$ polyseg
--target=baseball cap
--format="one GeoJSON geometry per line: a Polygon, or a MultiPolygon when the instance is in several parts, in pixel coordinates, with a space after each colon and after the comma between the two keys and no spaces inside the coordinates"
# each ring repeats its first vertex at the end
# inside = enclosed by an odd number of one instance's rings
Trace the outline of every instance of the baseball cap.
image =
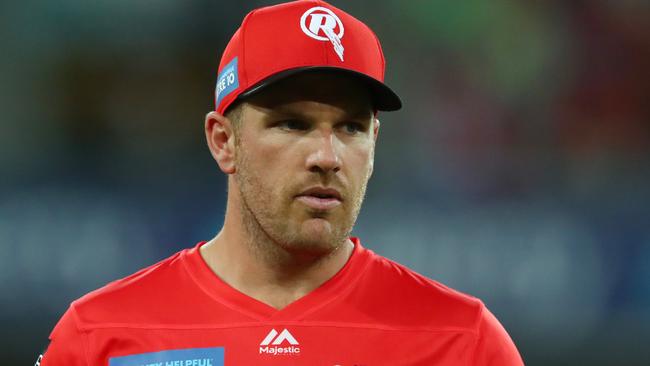
{"type": "Polygon", "coordinates": [[[384,83],[385,61],[379,40],[367,25],[345,12],[323,1],[311,0],[300,0],[256,9],[248,13],[224,50],[219,66],[215,96],[215,110],[222,114],[235,102],[260,91],[272,83],[298,73],[320,70],[326,70],[344,73],[365,83],[370,93],[374,108],[381,111],[393,111],[401,108],[401,102],[397,94],[384,83]]]}

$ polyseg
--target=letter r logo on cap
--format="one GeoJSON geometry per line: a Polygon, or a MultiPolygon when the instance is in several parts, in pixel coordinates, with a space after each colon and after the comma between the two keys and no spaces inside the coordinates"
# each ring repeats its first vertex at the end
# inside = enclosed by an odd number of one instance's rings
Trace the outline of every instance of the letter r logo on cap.
{"type": "Polygon", "coordinates": [[[306,11],[301,18],[301,28],[305,34],[315,39],[323,41],[329,40],[326,34],[328,29],[334,32],[338,25],[338,33],[335,33],[340,40],[344,34],[344,28],[342,23],[338,16],[329,9],[324,7],[313,7],[306,11]],[[307,21],[310,22],[308,26],[306,25],[307,21]]]}
{"type": "Polygon", "coordinates": [[[335,51],[341,60],[342,62],[344,49],[342,45],[341,40],[344,34],[344,28],[342,23],[338,16],[328,8],[322,7],[313,7],[306,11],[302,16],[300,22],[301,28],[304,33],[310,37],[322,41],[331,41],[335,51]],[[338,27],[338,33],[336,31],[338,27]]]}

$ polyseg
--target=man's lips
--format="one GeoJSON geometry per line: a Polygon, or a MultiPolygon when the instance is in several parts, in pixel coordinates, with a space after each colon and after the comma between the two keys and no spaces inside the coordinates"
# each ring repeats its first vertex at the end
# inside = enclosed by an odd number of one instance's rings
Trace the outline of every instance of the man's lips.
{"type": "Polygon", "coordinates": [[[336,189],[321,187],[313,187],[304,191],[297,196],[297,199],[304,204],[313,209],[320,210],[330,210],[340,205],[342,201],[341,194],[336,189]]]}

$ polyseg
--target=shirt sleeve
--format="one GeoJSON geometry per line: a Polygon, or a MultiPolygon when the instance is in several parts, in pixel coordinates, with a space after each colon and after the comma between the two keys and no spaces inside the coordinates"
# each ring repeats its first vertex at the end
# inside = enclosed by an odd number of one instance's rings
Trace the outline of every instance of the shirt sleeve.
{"type": "Polygon", "coordinates": [[[478,327],[478,338],[473,359],[472,366],[524,366],[523,361],[517,349],[509,335],[493,314],[483,305],[478,327]]]}
{"type": "Polygon", "coordinates": [[[40,365],[43,366],[89,366],[87,362],[83,334],[79,329],[77,325],[76,312],[72,304],[49,335],[50,343],[42,358],[40,365]]]}

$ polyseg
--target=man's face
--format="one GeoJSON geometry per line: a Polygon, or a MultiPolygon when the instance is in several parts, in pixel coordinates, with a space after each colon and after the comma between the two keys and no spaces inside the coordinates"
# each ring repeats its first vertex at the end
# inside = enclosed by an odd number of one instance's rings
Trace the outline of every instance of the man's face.
{"type": "Polygon", "coordinates": [[[325,73],[310,73],[291,77],[266,88],[263,92],[251,98],[243,106],[241,120],[236,133],[235,170],[234,177],[241,196],[241,209],[247,229],[262,232],[286,251],[311,255],[327,254],[343,243],[350,233],[359,212],[373,165],[375,140],[378,129],[367,90],[357,82],[339,74],[325,73]]]}

